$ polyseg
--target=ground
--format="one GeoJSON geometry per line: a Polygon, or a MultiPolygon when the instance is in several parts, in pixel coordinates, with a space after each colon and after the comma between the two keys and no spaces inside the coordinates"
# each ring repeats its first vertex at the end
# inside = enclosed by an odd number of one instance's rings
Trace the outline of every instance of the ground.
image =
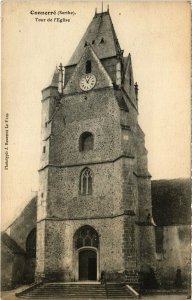
{"type": "MultiPolygon", "coordinates": [[[[178,300],[182,300],[187,299],[187,296],[185,295],[160,295],[154,296],[156,295],[146,296],[146,295],[142,297],[142,299],[147,300],[178,300]]],[[[15,293],[20,291],[26,288],[25,286],[21,286],[23,287],[10,291],[2,292],[1,296],[1,300],[17,300],[22,298],[17,298],[15,295],[15,293]]],[[[84,299],[77,299],[80,300],[86,300],[84,299]]],[[[74,300],[72,299],[71,299],[69,300],[74,300]]],[[[90,299],[88,300],[93,300],[91,299],[90,299]]]]}
{"type": "Polygon", "coordinates": [[[180,300],[187,299],[187,296],[185,295],[160,295],[154,296],[156,295],[152,295],[150,296],[143,296],[142,299],[149,300],[155,299],[158,300],[180,300]]]}

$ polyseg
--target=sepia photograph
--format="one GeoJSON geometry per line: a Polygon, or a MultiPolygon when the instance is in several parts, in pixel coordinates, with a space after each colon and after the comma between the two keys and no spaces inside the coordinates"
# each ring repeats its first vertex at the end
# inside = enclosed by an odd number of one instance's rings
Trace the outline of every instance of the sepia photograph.
{"type": "Polygon", "coordinates": [[[191,186],[190,171],[191,25],[191,7],[188,1],[169,2],[159,1],[92,1],[6,0],[1,3],[2,25],[2,108],[1,117],[2,139],[1,144],[2,178],[1,225],[1,300],[29,299],[115,299],[176,300],[191,299],[191,186]]]}

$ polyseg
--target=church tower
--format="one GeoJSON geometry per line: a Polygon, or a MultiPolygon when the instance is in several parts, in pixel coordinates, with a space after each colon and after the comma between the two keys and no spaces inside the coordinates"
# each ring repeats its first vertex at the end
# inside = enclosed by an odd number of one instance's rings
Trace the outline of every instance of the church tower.
{"type": "Polygon", "coordinates": [[[108,280],[120,280],[125,273],[130,284],[134,276],[140,272],[147,272],[151,267],[155,269],[155,249],[154,230],[151,207],[151,177],[148,171],[147,160],[147,151],[145,147],[144,134],[138,124],[138,85],[134,82],[131,55],[124,56],[115,32],[109,12],[96,13],[67,65],[64,72],[64,79],[62,64],[55,72],[51,84],[42,91],[42,119],[41,140],[42,146],[41,163],[39,171],[40,182],[38,200],[37,243],[37,254],[36,277],[48,280],[74,281],[89,280],[100,280],[101,271],[105,271],[108,280]]]}

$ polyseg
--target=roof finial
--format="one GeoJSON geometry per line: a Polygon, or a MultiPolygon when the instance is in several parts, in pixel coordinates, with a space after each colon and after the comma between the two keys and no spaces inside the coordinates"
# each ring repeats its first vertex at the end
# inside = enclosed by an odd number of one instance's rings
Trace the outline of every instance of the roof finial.
{"type": "Polygon", "coordinates": [[[103,12],[103,0],[102,2],[102,14],[103,12]]]}
{"type": "Polygon", "coordinates": [[[59,65],[60,71],[62,68],[62,63],[60,63],[59,65]]]}
{"type": "Polygon", "coordinates": [[[95,8],[95,15],[97,15],[97,8],[95,8]]]}
{"type": "Polygon", "coordinates": [[[137,82],[135,84],[135,89],[136,99],[138,102],[138,92],[139,90],[137,82]]]}
{"type": "Polygon", "coordinates": [[[58,89],[59,93],[62,94],[63,92],[63,68],[62,63],[60,63],[59,68],[59,74],[58,89]]]}
{"type": "Polygon", "coordinates": [[[107,12],[109,12],[109,3],[107,6],[107,12]]]}

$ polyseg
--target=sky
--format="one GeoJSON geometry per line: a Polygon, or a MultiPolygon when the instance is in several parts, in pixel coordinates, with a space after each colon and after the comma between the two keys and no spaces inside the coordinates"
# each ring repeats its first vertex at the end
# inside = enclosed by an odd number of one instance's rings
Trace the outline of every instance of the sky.
{"type": "MultiPolygon", "coordinates": [[[[2,139],[2,229],[9,225],[38,189],[38,171],[40,155],[41,90],[48,86],[56,66],[61,62],[65,65],[69,60],[78,43],[92,19],[96,8],[99,13],[101,9],[101,2],[49,1],[10,1],[2,3],[2,139]],[[60,22],[48,21],[48,18],[53,19],[55,15],[35,15],[30,12],[56,12],[56,18],[69,18],[71,22],[60,22]],[[6,130],[8,130],[8,150],[5,149],[6,130]],[[4,170],[6,162],[6,151],[8,151],[8,170],[4,170]],[[76,13],[71,15],[58,13],[68,11],[76,13]]],[[[145,134],[146,147],[148,151],[148,166],[153,179],[163,179],[190,177],[190,4],[186,2],[103,2],[104,12],[109,4],[110,13],[118,39],[125,55],[131,52],[134,76],[134,80],[138,82],[139,88],[139,123],[145,134]]]]}

